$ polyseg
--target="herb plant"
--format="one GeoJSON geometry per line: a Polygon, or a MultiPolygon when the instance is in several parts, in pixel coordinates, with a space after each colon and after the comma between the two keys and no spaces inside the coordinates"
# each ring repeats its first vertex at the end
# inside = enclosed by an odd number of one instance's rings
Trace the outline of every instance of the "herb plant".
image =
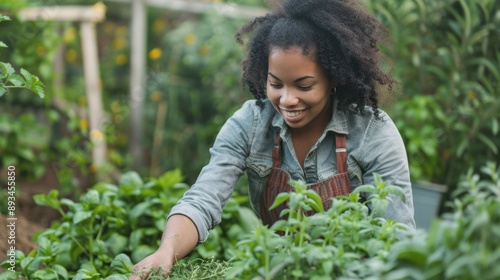
{"type": "MultiPolygon", "coordinates": [[[[86,191],[78,201],[58,197],[58,191],[54,190],[47,194],[34,195],[37,204],[51,207],[59,211],[62,217],[60,221],[54,222],[51,228],[38,233],[36,237],[39,247],[28,254],[17,252],[16,265],[17,271],[13,273],[7,272],[0,274],[0,279],[16,279],[16,277],[24,277],[30,279],[102,279],[108,277],[115,277],[109,279],[122,279],[115,274],[130,274],[132,265],[153,252],[158,248],[168,213],[189,187],[183,183],[183,177],[178,169],[166,173],[145,183],[136,172],[130,172],[123,175],[117,185],[106,183],[99,183],[86,191]]],[[[205,259],[213,258],[222,259],[226,256],[231,256],[239,236],[244,232],[250,231],[257,219],[252,212],[239,204],[245,202],[235,194],[229,201],[225,209],[222,222],[225,226],[214,229],[206,243],[197,247],[189,258],[195,259],[201,257],[205,259]]],[[[11,267],[6,260],[3,267],[11,267]]]]}
{"type": "Polygon", "coordinates": [[[330,279],[343,275],[362,278],[370,273],[365,267],[366,259],[372,259],[382,263],[386,260],[390,246],[407,235],[410,231],[406,226],[389,220],[379,218],[375,215],[382,211],[390,199],[398,199],[405,196],[398,187],[388,185],[376,174],[375,186],[361,186],[348,196],[333,198],[332,207],[324,212],[319,195],[312,190],[308,190],[305,184],[301,182],[292,182],[296,192],[285,193],[279,194],[271,208],[288,201],[288,209],[283,210],[282,215],[288,215],[288,218],[277,222],[269,228],[262,225],[256,229],[253,233],[239,243],[238,254],[233,261],[233,265],[228,273],[228,279],[251,279],[255,277],[262,279],[330,279]],[[360,192],[371,192],[371,197],[366,203],[360,203],[360,192]],[[312,210],[316,211],[316,214],[309,216],[304,214],[312,210]],[[368,208],[367,203],[371,204],[373,211],[368,208]],[[283,237],[275,232],[283,232],[283,237]],[[392,194],[397,196],[388,196],[392,194]]]}

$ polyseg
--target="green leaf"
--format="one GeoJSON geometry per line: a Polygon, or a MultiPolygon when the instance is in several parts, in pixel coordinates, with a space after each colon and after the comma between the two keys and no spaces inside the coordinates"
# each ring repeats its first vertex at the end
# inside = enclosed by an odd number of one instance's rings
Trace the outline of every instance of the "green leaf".
{"type": "Polygon", "coordinates": [[[39,270],[36,271],[32,274],[31,274],[29,279],[51,280],[57,280],[59,279],[58,274],[54,270],[46,268],[47,269],[39,270]]]}
{"type": "Polygon", "coordinates": [[[28,71],[23,68],[21,68],[20,72],[24,77],[26,81],[27,86],[31,86],[33,83],[35,79],[35,76],[34,76],[28,71]]]}
{"type": "Polygon", "coordinates": [[[91,205],[95,205],[99,204],[100,198],[99,200],[99,195],[98,191],[91,189],[85,194],[85,195],[82,200],[82,202],[87,203],[91,205]]]}
{"type": "Polygon", "coordinates": [[[83,269],[79,269],[73,280],[99,280],[102,278],[98,277],[101,275],[99,273],[87,270],[82,268],[83,269]]]}
{"type": "Polygon", "coordinates": [[[149,215],[153,205],[150,201],[146,201],[139,203],[131,209],[130,214],[130,221],[132,228],[135,228],[141,216],[145,215],[149,215]]]}
{"type": "Polygon", "coordinates": [[[0,47],[7,48],[8,47],[4,42],[0,41],[0,47]]]}
{"type": "Polygon", "coordinates": [[[56,264],[54,266],[54,271],[59,275],[59,279],[65,279],[65,280],[69,279],[68,273],[66,269],[62,265],[56,264]]]}
{"type": "Polygon", "coordinates": [[[76,224],[77,224],[90,218],[91,216],[92,218],[92,212],[88,211],[80,211],[76,213],[75,214],[73,217],[73,223],[76,224]]]}
{"type": "Polygon", "coordinates": [[[26,70],[22,68],[20,71],[21,73],[25,79],[26,83],[26,87],[28,88],[37,94],[40,98],[44,98],[44,85],[39,79],[39,78],[33,75],[29,72],[26,70]]]}
{"type": "Polygon", "coordinates": [[[122,252],[126,249],[128,242],[128,238],[118,233],[114,232],[113,232],[109,238],[106,241],[107,244],[112,245],[107,247],[110,254],[111,256],[116,255],[122,252]]]}
{"type": "Polygon", "coordinates": [[[0,273],[0,280],[14,280],[18,279],[17,273],[12,271],[5,271],[0,273]]]}
{"type": "Polygon", "coordinates": [[[498,154],[498,148],[494,142],[489,138],[483,134],[482,133],[478,133],[477,138],[482,141],[485,145],[489,147],[491,151],[495,154],[498,154]]]}
{"type": "Polygon", "coordinates": [[[290,195],[289,193],[280,193],[276,198],[273,203],[270,207],[269,210],[271,210],[277,207],[283,203],[287,200],[289,199],[290,195]]]}
{"type": "Polygon", "coordinates": [[[353,191],[353,192],[358,193],[362,192],[371,193],[376,193],[377,191],[377,189],[372,185],[363,185],[356,187],[353,191]]]}
{"type": "Polygon", "coordinates": [[[144,184],[141,178],[137,172],[131,171],[122,175],[120,179],[119,184],[121,186],[130,186],[136,188],[141,188],[143,185],[144,184]]]}
{"type": "Polygon", "coordinates": [[[166,189],[170,188],[176,184],[181,182],[183,181],[183,177],[180,170],[178,169],[173,169],[175,170],[168,171],[159,177],[156,181],[162,188],[166,189]]]}
{"type": "Polygon", "coordinates": [[[385,187],[385,191],[390,194],[394,195],[398,197],[404,202],[406,202],[406,197],[404,193],[400,187],[392,185],[389,185],[385,187]]]}
{"type": "Polygon", "coordinates": [[[24,86],[25,82],[25,80],[20,76],[16,74],[12,74],[8,77],[7,81],[13,84],[13,85],[17,87],[21,87],[24,86]]]}
{"type": "Polygon", "coordinates": [[[112,272],[114,273],[121,274],[129,274],[132,272],[132,268],[133,264],[129,257],[123,253],[116,256],[111,263],[110,267],[112,272]]]}
{"type": "Polygon", "coordinates": [[[0,14],[0,22],[5,21],[7,21],[11,20],[9,16],[7,16],[0,14]]]}
{"type": "Polygon", "coordinates": [[[493,135],[497,135],[499,131],[499,122],[497,118],[494,118],[492,121],[492,131],[493,135]]]}
{"type": "Polygon", "coordinates": [[[44,194],[38,194],[33,196],[34,202],[38,205],[44,206],[48,206],[58,210],[60,209],[60,202],[57,198],[58,194],[59,194],[58,190],[51,190],[48,195],[44,194]]]}
{"type": "Polygon", "coordinates": [[[309,197],[313,202],[310,206],[317,212],[319,213],[324,212],[324,207],[321,198],[315,191],[311,190],[307,190],[305,193],[307,197],[309,197]]]}
{"type": "Polygon", "coordinates": [[[105,278],[103,279],[105,280],[127,280],[128,278],[127,276],[118,274],[113,274],[105,278]]]}
{"type": "Polygon", "coordinates": [[[8,77],[9,76],[15,72],[14,68],[12,67],[10,63],[8,63],[0,62],[0,69],[4,75],[8,77]]]}
{"type": "Polygon", "coordinates": [[[0,84],[0,97],[2,97],[7,91],[3,86],[3,84],[0,84]]]}

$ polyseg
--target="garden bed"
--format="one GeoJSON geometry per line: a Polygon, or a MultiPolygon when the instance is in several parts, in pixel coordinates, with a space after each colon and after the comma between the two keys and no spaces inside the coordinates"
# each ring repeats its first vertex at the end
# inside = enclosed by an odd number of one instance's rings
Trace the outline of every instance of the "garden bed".
{"type": "MultiPolygon", "coordinates": [[[[17,184],[16,195],[17,193],[16,210],[16,249],[17,249],[27,254],[36,247],[36,243],[32,239],[35,232],[49,228],[52,221],[60,218],[60,214],[52,208],[38,205],[33,201],[33,195],[43,193],[47,193],[51,190],[60,188],[56,175],[50,167],[46,167],[46,171],[43,177],[35,181],[22,181],[17,184]]],[[[0,260],[6,259],[6,252],[11,246],[6,242],[0,242],[0,260]]],[[[0,225],[7,225],[7,216],[0,213],[0,225]]],[[[7,241],[7,231],[2,230],[0,233],[0,240],[7,241]]]]}

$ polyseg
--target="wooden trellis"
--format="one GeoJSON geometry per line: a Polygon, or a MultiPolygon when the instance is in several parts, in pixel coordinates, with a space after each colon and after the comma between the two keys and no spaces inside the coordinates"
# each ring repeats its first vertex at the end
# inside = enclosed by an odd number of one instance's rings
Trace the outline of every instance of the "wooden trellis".
{"type": "Polygon", "coordinates": [[[106,145],[103,128],[104,118],[100,78],[99,63],[97,47],[97,39],[95,29],[95,24],[105,19],[105,7],[101,2],[92,6],[55,6],[28,8],[22,10],[19,15],[22,20],[39,21],[37,20],[64,22],[80,22],[81,47],[82,48],[85,88],[88,103],[88,112],[90,135],[93,145],[92,158],[93,164],[97,169],[104,163],[106,155],[106,145]]]}
{"type": "Polygon", "coordinates": [[[145,92],[145,75],[146,63],[145,59],[146,43],[146,39],[145,34],[147,34],[146,19],[147,11],[146,7],[153,7],[161,9],[192,13],[203,13],[214,10],[220,15],[225,17],[240,18],[244,18],[248,19],[263,15],[268,11],[264,9],[215,2],[211,3],[197,1],[179,0],[107,0],[110,2],[121,3],[131,5],[132,9],[131,38],[131,71],[130,96],[131,126],[130,149],[134,160],[132,168],[136,169],[142,166],[142,147],[140,138],[143,134],[141,130],[142,124],[142,111],[145,92]]]}

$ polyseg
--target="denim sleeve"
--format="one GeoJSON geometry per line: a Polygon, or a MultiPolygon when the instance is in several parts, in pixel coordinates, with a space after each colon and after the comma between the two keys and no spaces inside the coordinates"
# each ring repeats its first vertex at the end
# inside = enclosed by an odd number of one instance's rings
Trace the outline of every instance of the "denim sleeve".
{"type": "Polygon", "coordinates": [[[233,191],[236,183],[238,179],[244,172],[249,151],[255,120],[253,114],[253,107],[249,100],[232,117],[228,119],[221,129],[215,141],[214,145],[210,150],[211,157],[209,163],[202,170],[194,184],[185,194],[171,210],[169,217],[175,214],[181,214],[186,216],[191,219],[197,228],[199,236],[199,242],[205,241],[208,236],[208,231],[216,226],[221,220],[222,210],[233,191]]]}
{"type": "Polygon", "coordinates": [[[411,228],[415,229],[414,212],[408,162],[405,147],[400,134],[392,120],[383,112],[380,119],[372,118],[366,132],[362,147],[362,154],[361,158],[363,171],[363,184],[374,184],[373,172],[378,173],[386,183],[401,187],[406,197],[406,202],[403,202],[399,197],[391,196],[392,201],[389,205],[382,217],[388,219],[395,220],[406,225],[411,228]]]}

